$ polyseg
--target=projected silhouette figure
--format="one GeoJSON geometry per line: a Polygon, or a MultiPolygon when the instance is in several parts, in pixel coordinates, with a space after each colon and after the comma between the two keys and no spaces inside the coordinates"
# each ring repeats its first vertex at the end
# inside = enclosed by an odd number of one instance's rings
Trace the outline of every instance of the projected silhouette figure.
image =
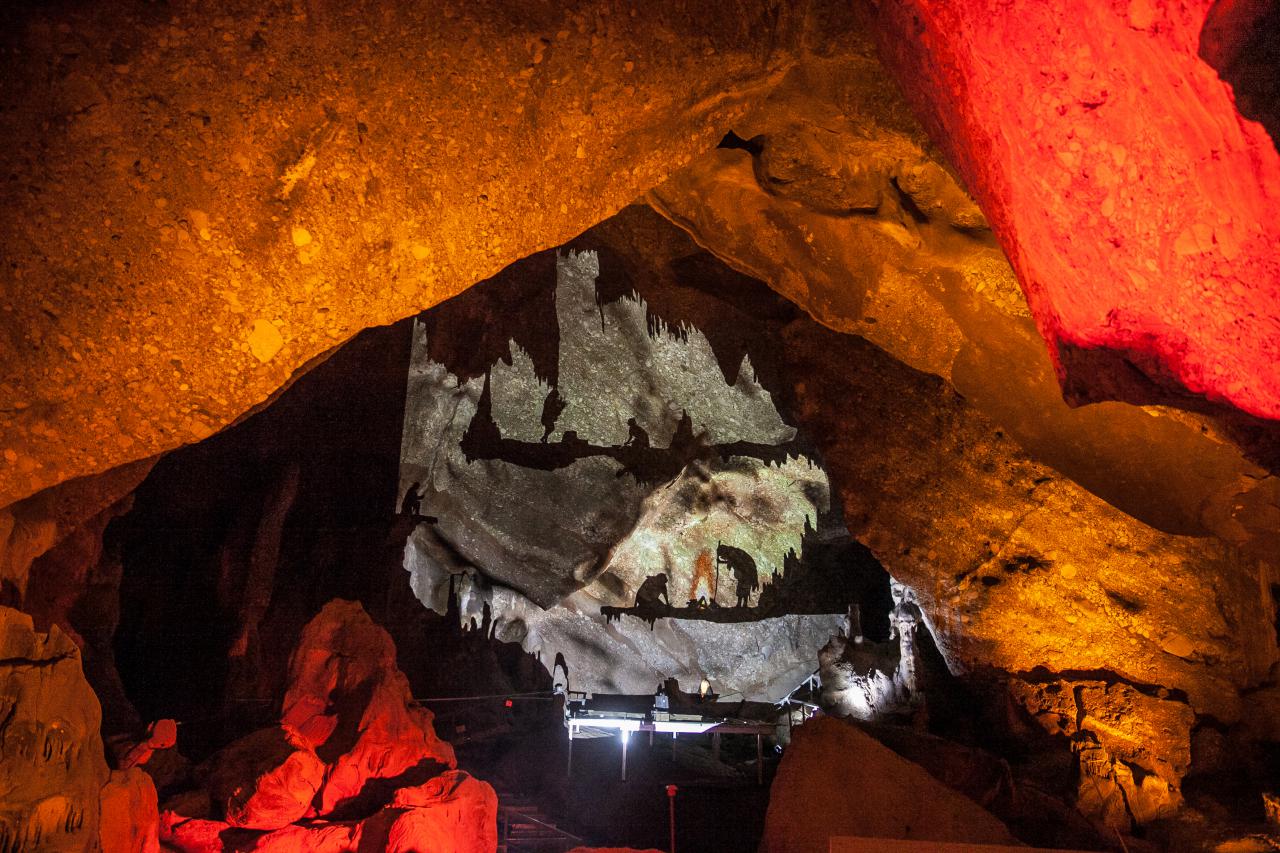
{"type": "Polygon", "coordinates": [[[627,440],[623,446],[637,449],[646,450],[650,448],[650,440],[647,432],[638,423],[634,417],[630,417],[627,422],[629,435],[627,440]]]}
{"type": "Polygon", "coordinates": [[[421,482],[415,482],[409,488],[404,495],[401,506],[401,514],[413,517],[420,514],[420,510],[422,497],[420,492],[421,486],[421,482]]]}
{"type": "Polygon", "coordinates": [[[669,608],[670,604],[667,587],[668,578],[665,572],[647,577],[637,590],[635,601],[635,608],[656,609],[663,604],[669,608]]]}
{"type": "Polygon", "coordinates": [[[540,443],[546,444],[560,415],[567,408],[567,404],[560,395],[557,387],[553,386],[545,399],[540,417],[540,422],[544,429],[540,443]]]}
{"type": "Polygon", "coordinates": [[[717,564],[727,565],[732,571],[737,582],[736,594],[737,598],[736,606],[743,609],[748,606],[750,593],[754,590],[759,588],[759,582],[757,568],[755,562],[747,552],[732,546],[722,544],[717,547],[717,564]]]}

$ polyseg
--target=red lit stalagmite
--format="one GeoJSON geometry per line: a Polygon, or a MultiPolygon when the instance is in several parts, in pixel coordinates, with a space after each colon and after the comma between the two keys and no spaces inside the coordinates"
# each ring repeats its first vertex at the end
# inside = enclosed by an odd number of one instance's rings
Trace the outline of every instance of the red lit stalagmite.
{"type": "Polygon", "coordinates": [[[225,749],[213,762],[209,783],[212,815],[165,812],[160,820],[160,839],[176,850],[249,849],[262,851],[429,850],[444,853],[478,853],[495,849],[497,798],[492,787],[457,769],[452,749],[435,736],[430,712],[413,705],[408,680],[397,667],[392,639],[353,601],[332,601],[308,624],[292,657],[281,726],[253,733],[225,749]]]}
{"type": "Polygon", "coordinates": [[[1215,7],[1212,27],[1205,29],[1211,2],[1167,3],[1160,0],[1010,4],[905,0],[880,4],[872,14],[883,57],[987,215],[1021,280],[1070,400],[1188,401],[1188,393],[1262,417],[1280,419],[1280,257],[1280,155],[1263,125],[1239,114],[1233,89],[1201,55],[1203,32],[1208,55],[1232,55],[1232,43],[1245,40],[1256,15],[1223,16],[1215,7]]]}

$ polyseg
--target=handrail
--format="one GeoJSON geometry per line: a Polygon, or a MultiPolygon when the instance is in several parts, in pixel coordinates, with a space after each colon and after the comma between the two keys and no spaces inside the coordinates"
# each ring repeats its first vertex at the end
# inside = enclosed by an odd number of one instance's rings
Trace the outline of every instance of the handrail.
{"type": "MultiPolygon", "coordinates": [[[[584,839],[570,833],[555,825],[543,821],[529,814],[523,813],[517,813],[520,818],[529,820],[560,834],[571,841],[583,842],[584,839]]],[[[509,810],[509,807],[502,806],[500,802],[498,811],[509,810]]]]}

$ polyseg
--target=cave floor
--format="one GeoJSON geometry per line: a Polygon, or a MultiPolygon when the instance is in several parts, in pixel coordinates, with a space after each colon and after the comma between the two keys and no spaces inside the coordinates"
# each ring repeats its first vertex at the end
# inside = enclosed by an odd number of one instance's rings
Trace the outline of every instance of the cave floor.
{"type": "Polygon", "coordinates": [[[628,781],[620,781],[621,751],[618,737],[574,739],[572,777],[567,776],[567,735],[558,724],[533,733],[464,746],[459,749],[460,767],[493,782],[501,797],[524,797],[538,804],[560,827],[595,845],[667,849],[669,841],[667,784],[678,785],[676,804],[677,850],[754,853],[760,843],[776,759],[766,754],[763,786],[755,783],[753,738],[723,737],[720,762],[713,761],[709,736],[683,736],[673,746],[670,737],[656,736],[651,747],[647,734],[633,734],[628,750],[628,781]]]}

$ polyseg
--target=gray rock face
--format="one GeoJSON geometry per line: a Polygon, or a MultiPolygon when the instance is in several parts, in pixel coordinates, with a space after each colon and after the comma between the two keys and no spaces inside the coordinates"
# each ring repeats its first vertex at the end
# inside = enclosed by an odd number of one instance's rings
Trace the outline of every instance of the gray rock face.
{"type": "Polygon", "coordinates": [[[550,660],[563,656],[572,689],[647,693],[668,676],[694,685],[705,676],[720,694],[778,699],[816,668],[818,649],[847,625],[842,613],[751,612],[803,554],[805,537],[821,528],[831,535],[829,487],[823,468],[804,454],[745,354],[730,381],[705,334],[689,323],[674,328],[653,317],[645,301],[633,293],[606,302],[597,294],[601,258],[593,251],[569,252],[555,258],[555,378],[540,376],[536,359],[516,342],[480,376],[462,378],[434,357],[428,324],[416,324],[407,393],[401,476],[401,493],[421,495],[419,513],[439,521],[419,524],[405,548],[405,566],[418,599],[443,614],[456,595],[461,616],[550,660]],[[601,608],[630,608],[662,575],[665,607],[701,600],[730,619],[604,617],[601,608]],[[754,567],[745,573],[719,559],[724,545],[745,553],[754,567]]]}

